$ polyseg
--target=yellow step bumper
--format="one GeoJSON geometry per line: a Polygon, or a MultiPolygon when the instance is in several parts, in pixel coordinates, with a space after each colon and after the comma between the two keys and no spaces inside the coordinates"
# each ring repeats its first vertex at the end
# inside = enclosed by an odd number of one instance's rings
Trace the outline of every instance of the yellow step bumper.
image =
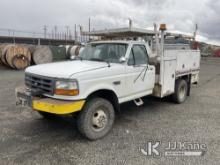
{"type": "Polygon", "coordinates": [[[85,100],[73,101],[65,101],[59,100],[48,98],[36,99],[36,98],[32,100],[32,107],[34,110],[46,112],[56,114],[60,114],[60,115],[73,113],[81,110],[82,109],[84,104],[85,104],[85,100]]]}

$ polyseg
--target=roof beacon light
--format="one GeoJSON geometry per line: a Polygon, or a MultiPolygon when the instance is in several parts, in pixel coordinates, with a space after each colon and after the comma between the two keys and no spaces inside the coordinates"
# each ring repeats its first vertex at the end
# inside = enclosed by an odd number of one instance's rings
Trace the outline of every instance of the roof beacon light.
{"type": "Polygon", "coordinates": [[[166,25],[167,24],[160,24],[160,30],[163,31],[167,30],[166,25]]]}

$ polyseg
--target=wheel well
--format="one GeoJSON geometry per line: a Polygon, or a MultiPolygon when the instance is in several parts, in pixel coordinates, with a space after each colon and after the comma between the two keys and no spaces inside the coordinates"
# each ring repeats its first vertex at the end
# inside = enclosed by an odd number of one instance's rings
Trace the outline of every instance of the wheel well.
{"type": "Polygon", "coordinates": [[[92,93],[88,96],[86,100],[88,101],[88,100],[93,98],[96,97],[100,97],[105,99],[111,102],[115,110],[118,111],[120,110],[120,106],[119,103],[118,98],[114,91],[110,90],[102,89],[104,90],[99,90],[92,93]]]}
{"type": "Polygon", "coordinates": [[[179,79],[183,79],[187,81],[188,82],[191,75],[185,75],[177,78],[179,79]]]}

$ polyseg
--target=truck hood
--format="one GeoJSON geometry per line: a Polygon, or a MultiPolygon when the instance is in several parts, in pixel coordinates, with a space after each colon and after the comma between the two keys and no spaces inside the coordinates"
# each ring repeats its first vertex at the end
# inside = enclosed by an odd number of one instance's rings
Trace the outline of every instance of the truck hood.
{"type": "Polygon", "coordinates": [[[104,62],[87,61],[85,60],[81,61],[77,60],[78,61],[72,61],[58,62],[47,64],[43,64],[29,67],[24,71],[27,73],[29,73],[43,76],[57,78],[69,78],[74,74],[81,72],[83,72],[101,68],[108,67],[108,64],[104,62]]]}

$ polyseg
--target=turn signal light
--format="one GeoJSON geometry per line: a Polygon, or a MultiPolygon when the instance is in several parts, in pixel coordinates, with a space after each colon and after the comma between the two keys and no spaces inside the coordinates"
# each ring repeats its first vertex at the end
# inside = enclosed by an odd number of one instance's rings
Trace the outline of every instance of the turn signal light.
{"type": "Polygon", "coordinates": [[[55,94],[60,95],[74,96],[78,95],[79,94],[79,90],[77,89],[68,90],[62,89],[56,89],[55,92],[55,94]]]}

